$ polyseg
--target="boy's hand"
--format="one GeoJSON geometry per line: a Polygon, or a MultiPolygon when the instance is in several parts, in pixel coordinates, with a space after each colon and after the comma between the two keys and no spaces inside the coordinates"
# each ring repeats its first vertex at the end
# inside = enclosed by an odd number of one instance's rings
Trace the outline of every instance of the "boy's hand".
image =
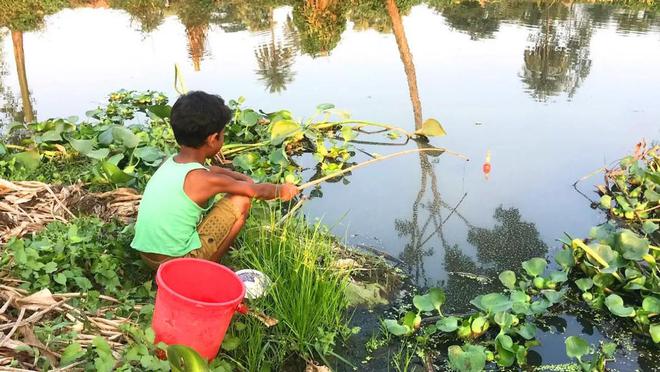
{"type": "Polygon", "coordinates": [[[292,199],[301,192],[300,191],[295,185],[290,183],[285,183],[287,184],[278,185],[279,195],[278,195],[280,199],[284,201],[288,201],[292,199]]]}

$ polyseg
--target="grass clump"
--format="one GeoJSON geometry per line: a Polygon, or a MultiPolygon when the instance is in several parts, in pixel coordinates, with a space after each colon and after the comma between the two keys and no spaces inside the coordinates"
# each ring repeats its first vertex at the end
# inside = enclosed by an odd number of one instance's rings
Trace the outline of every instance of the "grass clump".
{"type": "Polygon", "coordinates": [[[310,225],[301,217],[290,218],[285,224],[278,225],[278,212],[260,210],[250,218],[240,237],[240,248],[233,252],[229,264],[237,268],[251,268],[265,273],[273,282],[265,296],[249,303],[250,307],[279,320],[279,324],[271,328],[266,328],[255,318],[244,318],[234,324],[228,337],[237,339],[239,346],[226,353],[244,370],[280,369],[289,357],[296,355],[307,361],[333,354],[332,349],[337,337],[347,330],[345,314],[348,306],[344,289],[348,282],[348,272],[332,268],[335,257],[335,241],[321,224],[310,225]]]}

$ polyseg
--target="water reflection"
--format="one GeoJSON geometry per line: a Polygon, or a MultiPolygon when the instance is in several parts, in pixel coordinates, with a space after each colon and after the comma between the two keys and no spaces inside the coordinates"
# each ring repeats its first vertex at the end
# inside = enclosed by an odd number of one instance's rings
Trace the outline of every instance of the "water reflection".
{"type": "Polygon", "coordinates": [[[524,65],[521,79],[527,86],[531,95],[538,100],[543,101],[562,92],[572,98],[582,81],[589,75],[591,64],[589,47],[592,35],[592,22],[588,15],[583,8],[572,5],[567,9],[562,5],[550,5],[543,10],[544,16],[538,25],[538,31],[531,35],[532,46],[527,48],[524,52],[524,65]]]}
{"type": "Polygon", "coordinates": [[[501,206],[495,209],[493,216],[496,222],[495,226],[489,229],[470,225],[467,236],[467,242],[476,248],[477,253],[476,260],[462,252],[459,246],[455,245],[446,249],[444,267],[450,276],[445,284],[446,291],[456,295],[450,301],[449,306],[459,311],[465,308],[469,301],[478,294],[497,289],[500,285],[495,278],[502,271],[506,270],[519,271],[522,262],[534,257],[545,257],[548,251],[548,247],[541,239],[535,224],[523,220],[519,210],[515,208],[505,208],[501,206]]]}
{"type": "Polygon", "coordinates": [[[292,82],[295,74],[292,68],[295,57],[298,51],[299,36],[291,18],[287,16],[283,29],[284,35],[283,40],[276,39],[275,26],[276,22],[273,18],[273,11],[271,8],[270,17],[270,23],[269,42],[259,45],[255,50],[255,55],[258,67],[256,71],[267,90],[271,93],[277,93],[285,90],[287,85],[292,82]]]}
{"type": "MultiPolygon", "coordinates": [[[[230,0],[223,1],[205,0],[188,1],[174,0],[48,1],[26,0],[0,3],[0,27],[5,27],[14,32],[29,32],[43,27],[45,17],[67,7],[95,7],[121,9],[126,12],[139,30],[144,33],[156,32],[167,16],[175,15],[185,28],[189,56],[195,71],[201,70],[203,61],[209,53],[207,42],[208,35],[216,26],[226,32],[248,31],[255,32],[270,32],[269,39],[254,48],[258,78],[269,93],[282,92],[293,80],[296,57],[301,53],[316,57],[327,56],[337,47],[350,20],[355,31],[372,30],[383,33],[393,33],[397,41],[411,89],[415,83],[414,68],[409,67],[407,42],[403,42],[397,29],[402,27],[402,18],[409,14],[414,6],[424,4],[442,16],[449,27],[469,35],[472,40],[491,38],[502,28],[502,24],[513,23],[529,26],[529,44],[521,53],[522,66],[519,75],[525,89],[535,100],[542,101],[563,94],[572,99],[591,69],[590,45],[594,27],[615,23],[618,31],[624,33],[643,33],[660,26],[658,6],[624,2],[615,7],[608,5],[547,1],[491,1],[421,0],[405,1],[383,0],[258,0],[254,1],[230,0]],[[273,10],[289,5],[287,19],[280,35],[274,29],[273,10]]],[[[30,100],[23,97],[28,95],[26,73],[18,71],[26,117],[30,117],[30,100]]],[[[413,102],[415,121],[422,115],[413,102]]],[[[4,98],[5,105],[12,105],[12,98],[4,98]]],[[[13,42],[20,48],[21,39],[13,42]]]]}

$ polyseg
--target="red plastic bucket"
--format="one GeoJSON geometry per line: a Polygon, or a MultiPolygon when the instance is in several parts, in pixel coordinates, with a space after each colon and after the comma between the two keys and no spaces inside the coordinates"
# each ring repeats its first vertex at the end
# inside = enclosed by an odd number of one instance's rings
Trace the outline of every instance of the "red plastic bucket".
{"type": "Polygon", "coordinates": [[[209,360],[216,357],[234,312],[238,311],[245,294],[245,287],[237,275],[226,267],[212,261],[190,258],[181,258],[168,261],[160,265],[156,274],[157,290],[152,325],[156,337],[155,342],[163,342],[167,344],[182,344],[193,348],[203,357],[209,360]]]}

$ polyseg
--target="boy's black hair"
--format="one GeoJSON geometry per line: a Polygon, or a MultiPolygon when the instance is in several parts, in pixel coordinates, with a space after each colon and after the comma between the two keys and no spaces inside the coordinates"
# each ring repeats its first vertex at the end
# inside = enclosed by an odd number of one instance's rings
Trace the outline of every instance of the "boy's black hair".
{"type": "Polygon", "coordinates": [[[179,145],[197,148],[201,147],[209,135],[221,132],[232,118],[232,112],[221,97],[216,95],[212,95],[201,91],[192,91],[179,97],[173,106],[170,117],[171,125],[176,140],[179,145]]]}

